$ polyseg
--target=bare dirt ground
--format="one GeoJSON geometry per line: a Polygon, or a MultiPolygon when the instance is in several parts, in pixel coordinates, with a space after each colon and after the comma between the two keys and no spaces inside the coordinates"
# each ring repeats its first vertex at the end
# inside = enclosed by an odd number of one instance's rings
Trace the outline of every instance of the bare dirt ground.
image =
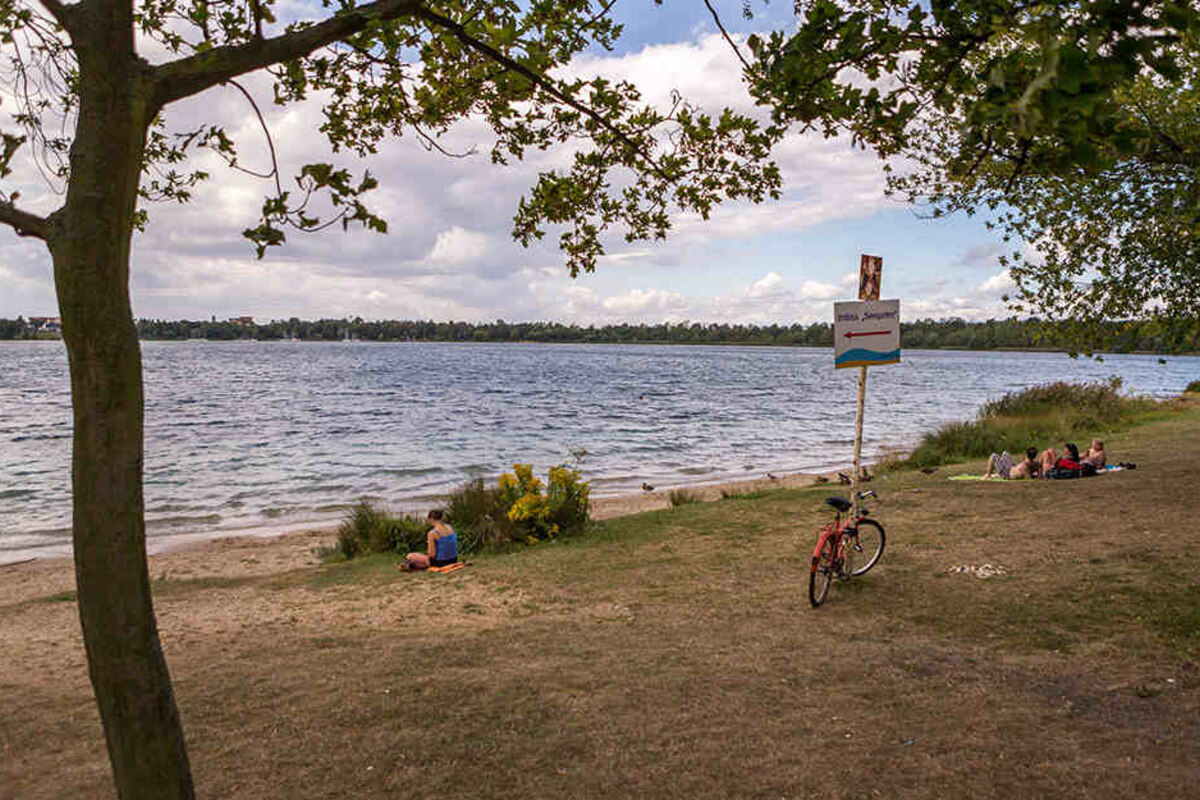
{"type": "MultiPolygon", "coordinates": [[[[779,482],[704,490],[715,501],[610,518],[579,539],[481,559],[453,575],[402,575],[383,557],[322,566],[313,553],[330,533],[219,542],[151,558],[158,619],[188,738],[198,795],[205,798],[524,797],[609,798],[1200,798],[1200,500],[1200,413],[1194,411],[1108,438],[1114,459],[1137,461],[1140,469],[1077,482],[963,483],[944,480],[951,473],[981,471],[981,464],[876,478],[890,543],[878,568],[860,580],[833,586],[828,604],[814,612],[807,601],[808,564],[817,526],[827,517],[822,491],[779,482]]],[[[0,568],[0,800],[114,797],[79,634],[71,566],[65,560],[0,568]]],[[[625,499],[624,512],[667,501],[657,492],[625,499]]]]}

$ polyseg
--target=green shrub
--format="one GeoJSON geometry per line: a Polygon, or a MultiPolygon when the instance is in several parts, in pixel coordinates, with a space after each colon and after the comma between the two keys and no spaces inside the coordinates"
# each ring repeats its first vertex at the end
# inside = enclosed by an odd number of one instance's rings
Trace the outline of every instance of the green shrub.
{"type": "Polygon", "coordinates": [[[1189,383],[1186,388],[1184,393],[1200,393],[1200,380],[1196,380],[1189,383]]]}
{"type": "Polygon", "coordinates": [[[394,552],[425,551],[427,526],[421,520],[405,515],[393,515],[377,508],[364,498],[350,509],[338,529],[335,550],[342,558],[351,559],[360,554],[394,552]]]}
{"type": "Polygon", "coordinates": [[[494,545],[520,540],[516,525],[507,518],[508,509],[503,503],[498,489],[488,489],[482,478],[468,482],[446,497],[446,521],[460,533],[460,549],[464,535],[468,532],[483,545],[494,545]]]}
{"type": "Polygon", "coordinates": [[[381,549],[376,552],[396,552],[405,553],[417,551],[424,552],[427,548],[427,536],[430,526],[425,520],[408,515],[389,516],[385,520],[383,525],[384,533],[380,538],[381,549]]]}
{"type": "Polygon", "coordinates": [[[685,504],[696,503],[700,501],[700,497],[695,493],[685,489],[678,489],[669,491],[668,498],[671,507],[674,508],[685,504]]]}
{"type": "Polygon", "coordinates": [[[1007,395],[984,405],[975,421],[948,424],[924,436],[919,445],[902,465],[913,468],[932,467],[969,459],[984,458],[994,452],[1022,453],[1030,445],[1041,449],[1069,439],[1085,440],[1097,432],[1128,423],[1138,415],[1155,408],[1155,401],[1120,394],[1121,379],[1114,377],[1102,382],[1078,384],[1058,382],[1033,387],[1007,395]]]}

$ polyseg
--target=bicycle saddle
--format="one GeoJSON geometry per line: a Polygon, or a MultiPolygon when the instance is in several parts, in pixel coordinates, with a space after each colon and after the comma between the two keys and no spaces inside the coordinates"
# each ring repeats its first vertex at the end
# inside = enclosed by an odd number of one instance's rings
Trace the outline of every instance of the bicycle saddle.
{"type": "Polygon", "coordinates": [[[824,499],[824,503],[834,508],[840,513],[844,513],[848,511],[852,508],[852,503],[848,500],[840,496],[829,496],[824,499]]]}

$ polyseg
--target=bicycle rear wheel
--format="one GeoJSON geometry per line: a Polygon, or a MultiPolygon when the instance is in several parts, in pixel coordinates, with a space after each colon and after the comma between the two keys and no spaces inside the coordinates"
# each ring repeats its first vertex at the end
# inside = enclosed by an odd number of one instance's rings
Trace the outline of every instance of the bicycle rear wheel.
{"type": "Polygon", "coordinates": [[[814,608],[818,607],[825,601],[834,572],[834,544],[832,536],[826,536],[822,541],[818,556],[810,574],[809,595],[811,604],[814,608]]]}
{"type": "Polygon", "coordinates": [[[874,520],[866,519],[859,519],[856,528],[856,533],[851,534],[847,532],[850,538],[847,547],[847,559],[851,560],[852,568],[849,575],[856,576],[864,574],[872,568],[878,561],[883,553],[886,542],[886,535],[881,525],[874,520]]]}

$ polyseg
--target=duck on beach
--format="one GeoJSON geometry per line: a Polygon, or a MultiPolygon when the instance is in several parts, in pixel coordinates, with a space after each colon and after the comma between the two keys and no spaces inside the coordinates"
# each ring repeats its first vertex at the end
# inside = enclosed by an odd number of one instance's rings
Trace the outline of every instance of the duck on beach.
{"type": "Polygon", "coordinates": [[[644,482],[641,487],[644,491],[649,492],[653,492],[655,487],[648,483],[644,482]]]}

